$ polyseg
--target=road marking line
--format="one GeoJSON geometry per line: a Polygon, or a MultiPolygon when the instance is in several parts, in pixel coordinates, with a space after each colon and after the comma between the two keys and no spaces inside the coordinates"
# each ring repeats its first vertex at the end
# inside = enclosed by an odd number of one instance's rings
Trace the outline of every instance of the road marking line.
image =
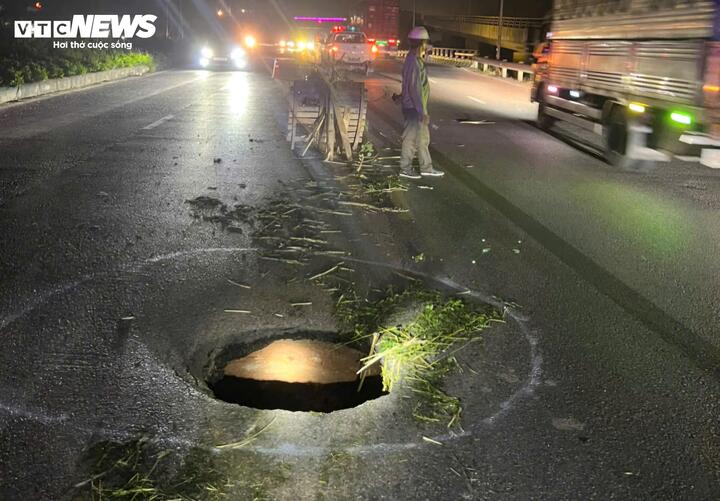
{"type": "Polygon", "coordinates": [[[168,121],[174,118],[174,115],[168,115],[164,117],[144,127],[143,126],[143,130],[150,130],[155,128],[167,121],[168,121]]]}
{"type": "Polygon", "coordinates": [[[472,96],[466,96],[467,98],[476,102],[482,105],[486,105],[487,103],[484,101],[472,96]]]}

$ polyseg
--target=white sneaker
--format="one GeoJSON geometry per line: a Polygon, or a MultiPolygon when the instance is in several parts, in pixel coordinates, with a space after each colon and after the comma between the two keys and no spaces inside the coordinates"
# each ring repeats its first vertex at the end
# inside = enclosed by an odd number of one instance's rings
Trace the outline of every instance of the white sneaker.
{"type": "Polygon", "coordinates": [[[429,170],[421,170],[420,174],[422,175],[420,176],[436,177],[440,177],[445,175],[446,174],[442,171],[437,170],[431,167],[429,170]]]}
{"type": "Polygon", "coordinates": [[[410,179],[421,179],[421,175],[418,174],[412,170],[401,170],[399,174],[400,177],[402,177],[410,179]]]}

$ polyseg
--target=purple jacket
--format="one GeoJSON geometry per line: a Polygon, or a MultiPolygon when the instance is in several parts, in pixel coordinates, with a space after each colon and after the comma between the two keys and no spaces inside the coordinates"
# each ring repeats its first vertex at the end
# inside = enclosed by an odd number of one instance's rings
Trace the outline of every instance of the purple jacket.
{"type": "Polygon", "coordinates": [[[404,63],[402,73],[402,106],[405,116],[416,116],[428,115],[429,84],[426,67],[424,62],[418,55],[417,48],[409,51],[404,63]]]}

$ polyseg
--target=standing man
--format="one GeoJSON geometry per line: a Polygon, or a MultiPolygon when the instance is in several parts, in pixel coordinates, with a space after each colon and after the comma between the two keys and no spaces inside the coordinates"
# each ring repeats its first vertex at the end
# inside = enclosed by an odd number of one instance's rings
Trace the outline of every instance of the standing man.
{"type": "Polygon", "coordinates": [[[425,62],[425,54],[429,37],[427,29],[423,27],[414,27],[408,35],[410,45],[410,49],[404,63],[402,75],[402,110],[404,118],[404,129],[402,137],[401,164],[400,176],[412,179],[419,179],[423,176],[443,176],[444,172],[434,169],[428,147],[430,141],[428,108],[429,90],[429,84],[425,62]],[[419,175],[413,168],[412,163],[416,153],[419,159],[420,169],[419,175]]]}

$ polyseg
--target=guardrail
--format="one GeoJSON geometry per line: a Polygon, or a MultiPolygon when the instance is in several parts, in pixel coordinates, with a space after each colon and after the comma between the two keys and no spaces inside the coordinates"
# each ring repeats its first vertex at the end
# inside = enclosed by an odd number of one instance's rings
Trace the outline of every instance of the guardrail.
{"type": "MultiPolygon", "coordinates": [[[[495,16],[452,15],[444,16],[426,16],[428,22],[437,21],[464,24],[481,24],[495,26],[500,24],[499,17],[495,16]]],[[[510,17],[504,16],[502,19],[502,25],[506,28],[528,28],[541,27],[545,21],[544,18],[516,17],[510,17]]]]}
{"type": "MultiPolygon", "coordinates": [[[[531,65],[502,61],[480,57],[477,55],[477,51],[465,49],[439,48],[432,47],[430,50],[427,57],[431,62],[449,63],[477,69],[486,73],[493,73],[498,74],[504,78],[512,77],[520,81],[528,79],[532,80],[534,71],[531,65]]],[[[398,58],[404,58],[408,52],[407,50],[399,50],[396,54],[398,58]]]]}

